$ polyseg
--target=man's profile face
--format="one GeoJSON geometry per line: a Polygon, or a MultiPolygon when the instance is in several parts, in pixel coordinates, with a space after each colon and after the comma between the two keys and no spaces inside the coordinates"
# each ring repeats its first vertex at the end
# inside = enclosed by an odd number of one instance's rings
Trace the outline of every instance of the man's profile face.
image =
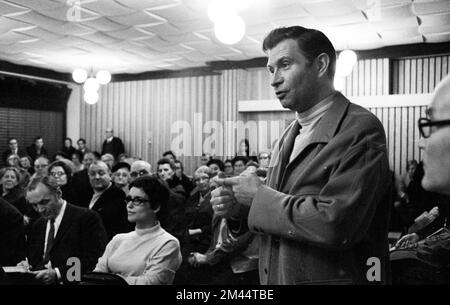
{"type": "Polygon", "coordinates": [[[16,150],[18,147],[18,143],[16,139],[11,139],[9,142],[9,146],[11,150],[16,150]]]}
{"type": "Polygon", "coordinates": [[[166,164],[160,164],[158,167],[158,174],[159,178],[165,181],[166,181],[173,177],[174,173],[174,172],[171,167],[170,164],[164,163],[166,164]]]}
{"type": "MultiPolygon", "coordinates": [[[[423,159],[425,175],[422,180],[422,186],[427,190],[445,194],[450,194],[450,125],[444,126],[433,126],[430,137],[425,139],[421,138],[419,146],[424,152],[423,159]]],[[[450,119],[450,86],[437,91],[435,96],[427,111],[430,120],[434,121],[450,119]]]]}
{"type": "Polygon", "coordinates": [[[108,166],[104,163],[100,163],[98,164],[92,164],[89,168],[88,173],[90,181],[90,183],[93,189],[97,191],[101,191],[105,189],[110,185],[111,179],[110,172],[108,166]]]}
{"type": "Polygon", "coordinates": [[[314,64],[310,62],[301,52],[296,41],[292,39],[286,39],[277,44],[274,48],[268,50],[268,60],[267,67],[271,76],[271,86],[274,88],[275,94],[280,101],[283,107],[299,112],[303,112],[314,106],[315,101],[311,98],[317,94],[316,89],[318,78],[318,71],[314,68],[314,64]]]}
{"type": "Polygon", "coordinates": [[[35,189],[27,192],[26,196],[27,200],[33,207],[43,218],[47,219],[55,219],[61,209],[62,203],[60,202],[57,194],[53,194],[43,183],[39,183],[35,189]]]}

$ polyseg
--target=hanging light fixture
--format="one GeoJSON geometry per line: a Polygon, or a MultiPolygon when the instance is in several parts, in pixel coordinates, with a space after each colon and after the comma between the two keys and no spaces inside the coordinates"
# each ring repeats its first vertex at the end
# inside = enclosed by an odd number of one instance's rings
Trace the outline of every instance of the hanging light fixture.
{"type": "Polygon", "coordinates": [[[240,41],[243,37],[245,33],[246,27],[244,22],[240,16],[236,15],[230,15],[227,20],[221,20],[215,23],[215,27],[214,28],[216,37],[223,43],[232,45],[240,41]]]}
{"type": "Polygon", "coordinates": [[[357,56],[355,52],[351,50],[345,50],[340,53],[338,58],[337,60],[336,71],[336,75],[344,77],[348,76],[352,71],[357,61],[357,56]]]}
{"type": "Polygon", "coordinates": [[[100,87],[100,85],[104,85],[108,84],[111,80],[111,75],[109,71],[103,70],[98,71],[94,77],[92,69],[89,77],[87,71],[83,69],[75,69],[72,74],[72,77],[74,81],[81,84],[84,83],[83,87],[84,89],[84,99],[86,103],[90,104],[94,104],[98,101],[99,97],[98,91],[100,87]]]}

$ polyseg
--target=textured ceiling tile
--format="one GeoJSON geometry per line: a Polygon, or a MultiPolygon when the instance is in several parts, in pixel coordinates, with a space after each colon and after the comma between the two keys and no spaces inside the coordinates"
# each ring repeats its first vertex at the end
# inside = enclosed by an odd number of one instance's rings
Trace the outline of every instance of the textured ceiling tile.
{"type": "Polygon", "coordinates": [[[147,37],[143,39],[138,40],[138,42],[140,42],[152,48],[152,46],[169,46],[173,45],[173,43],[163,39],[160,37],[156,35],[155,36],[147,37]]]}
{"type": "Polygon", "coordinates": [[[131,27],[124,30],[115,31],[107,32],[107,35],[111,36],[117,39],[124,39],[122,40],[131,39],[141,39],[154,35],[151,33],[137,28],[131,27]]]}
{"type": "Polygon", "coordinates": [[[96,0],[96,1],[84,3],[81,5],[82,7],[95,12],[104,16],[118,16],[125,15],[136,12],[137,10],[120,4],[115,1],[107,0],[96,0]]]}
{"type": "Polygon", "coordinates": [[[154,16],[143,11],[144,12],[138,12],[122,16],[120,16],[108,17],[112,20],[118,23],[123,24],[129,26],[142,26],[154,24],[158,24],[162,23],[166,21],[161,18],[157,18],[154,16]]]}
{"type": "Polygon", "coordinates": [[[140,10],[163,5],[172,4],[176,4],[180,2],[177,0],[115,0],[115,1],[124,6],[135,9],[140,10]]]}
{"type": "Polygon", "coordinates": [[[435,34],[441,33],[445,33],[449,31],[450,27],[449,25],[441,25],[439,26],[420,26],[419,29],[420,33],[425,34],[430,34],[437,33],[435,34]]]}
{"type": "Polygon", "coordinates": [[[200,36],[193,34],[195,33],[189,32],[191,33],[185,33],[172,35],[168,35],[164,37],[167,41],[174,43],[184,43],[189,42],[204,41],[205,39],[200,37],[200,36]]]}
{"type": "Polygon", "coordinates": [[[170,23],[174,25],[178,28],[182,29],[186,32],[194,32],[201,31],[213,28],[215,26],[214,25],[210,20],[206,18],[207,19],[202,19],[190,21],[180,22],[177,20],[170,21],[172,22],[170,23]]]}
{"type": "Polygon", "coordinates": [[[421,16],[420,18],[421,22],[421,26],[435,26],[446,25],[450,25],[450,12],[446,12],[446,13],[427,15],[421,16]]]}
{"type": "Polygon", "coordinates": [[[10,31],[0,35],[0,45],[6,45],[20,41],[24,40],[25,39],[29,39],[30,37],[16,32],[10,31]]]}
{"type": "Polygon", "coordinates": [[[83,39],[99,44],[106,44],[113,43],[117,42],[119,38],[115,36],[114,37],[110,36],[110,33],[107,35],[100,32],[95,32],[95,33],[84,35],[82,37],[83,39]]]}
{"type": "Polygon", "coordinates": [[[58,33],[58,34],[66,36],[81,36],[89,34],[96,32],[96,30],[92,29],[82,25],[85,23],[82,23],[66,22],[65,24],[60,27],[59,27],[52,29],[52,32],[58,33]]]}
{"type": "Polygon", "coordinates": [[[31,0],[6,0],[9,2],[15,4],[32,9],[39,11],[45,11],[54,9],[62,6],[66,6],[62,3],[57,2],[50,0],[41,0],[35,1],[31,0]]]}
{"type": "Polygon", "coordinates": [[[415,16],[412,9],[412,4],[405,4],[407,5],[402,5],[390,7],[381,7],[379,16],[377,14],[373,15],[375,17],[373,18],[369,18],[369,20],[380,21],[386,22],[387,21],[394,21],[398,20],[415,16]],[[378,17],[381,19],[379,20],[375,20],[379,18],[378,17]]]}
{"type": "Polygon", "coordinates": [[[369,24],[373,26],[373,28],[378,30],[393,29],[391,30],[396,29],[408,28],[412,27],[419,26],[419,22],[417,17],[413,16],[414,17],[401,18],[387,22],[382,21],[374,22],[369,22],[369,24]]]}
{"type": "Polygon", "coordinates": [[[28,23],[23,22],[11,19],[7,17],[4,17],[0,16],[0,34],[7,32],[11,30],[21,29],[21,28],[25,29],[28,28],[33,27],[33,25],[28,23]]]}
{"type": "Polygon", "coordinates": [[[200,14],[188,8],[180,3],[174,4],[146,9],[146,11],[161,17],[167,20],[176,20],[180,22],[184,22],[194,20],[203,17],[200,14]]]}
{"type": "Polygon", "coordinates": [[[276,27],[287,26],[296,26],[300,25],[301,26],[310,28],[314,28],[318,23],[314,17],[309,17],[293,18],[285,19],[280,16],[280,19],[276,20],[272,20],[272,22],[276,27]]]}
{"type": "Polygon", "coordinates": [[[138,27],[148,32],[155,33],[163,37],[170,35],[179,35],[185,31],[166,23],[161,23],[159,24],[158,24],[146,26],[138,27]]]}
{"type": "Polygon", "coordinates": [[[41,14],[54,19],[61,21],[68,22],[66,21],[80,22],[85,20],[89,20],[99,18],[99,14],[95,12],[85,9],[81,5],[80,9],[74,8],[64,5],[50,10],[43,10],[37,11],[41,14]]]}
{"type": "Polygon", "coordinates": [[[36,38],[40,38],[46,41],[51,42],[58,39],[62,38],[62,36],[48,31],[44,29],[37,27],[35,27],[33,28],[21,31],[19,32],[25,35],[28,35],[36,38]]]}
{"type": "Polygon", "coordinates": [[[413,4],[413,11],[418,15],[425,15],[429,14],[438,13],[449,12],[450,10],[450,1],[446,0],[443,0],[439,1],[431,1],[421,2],[415,1],[413,4]]]}
{"type": "Polygon", "coordinates": [[[28,9],[24,7],[10,3],[0,0],[0,15],[5,16],[18,14],[26,12],[28,9]]]}
{"type": "Polygon", "coordinates": [[[338,25],[353,24],[366,22],[367,20],[362,11],[358,10],[355,11],[349,14],[324,17],[316,17],[315,19],[316,23],[324,25],[338,25]]]}
{"type": "Polygon", "coordinates": [[[331,0],[327,1],[319,1],[304,3],[302,5],[304,9],[312,15],[317,16],[329,16],[342,15],[349,14],[355,11],[355,7],[351,1],[344,1],[331,0]]]}
{"type": "Polygon", "coordinates": [[[418,27],[413,27],[411,28],[407,28],[395,30],[383,30],[377,32],[381,35],[383,41],[393,41],[398,40],[402,38],[410,38],[420,36],[421,32],[420,34],[418,27]]]}
{"type": "Polygon", "coordinates": [[[34,11],[30,11],[25,14],[9,17],[9,18],[27,23],[32,25],[36,25],[40,27],[45,29],[50,30],[53,28],[59,27],[63,26],[64,22],[59,20],[54,19],[41,14],[34,11]]]}
{"type": "Polygon", "coordinates": [[[423,37],[422,35],[414,36],[404,36],[400,35],[396,37],[387,37],[382,39],[383,43],[387,46],[397,45],[412,44],[423,43],[424,41],[423,37]]]}
{"type": "Polygon", "coordinates": [[[128,27],[127,25],[121,24],[114,21],[109,18],[105,17],[102,17],[91,20],[87,20],[82,22],[76,23],[72,23],[74,24],[78,24],[86,26],[97,31],[102,31],[104,32],[109,31],[113,31],[122,30],[128,27]]]}

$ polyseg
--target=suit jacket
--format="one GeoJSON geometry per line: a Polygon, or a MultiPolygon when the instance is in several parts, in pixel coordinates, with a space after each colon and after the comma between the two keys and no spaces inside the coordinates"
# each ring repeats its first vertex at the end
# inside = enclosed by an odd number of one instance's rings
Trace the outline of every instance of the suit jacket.
{"type": "Polygon", "coordinates": [[[104,191],[95,203],[91,209],[95,211],[100,215],[106,230],[109,241],[117,234],[122,233],[126,233],[132,231],[134,227],[127,219],[128,216],[126,207],[125,198],[125,194],[122,190],[117,188],[113,183],[108,189],[104,191]]]}
{"type": "MultiPolygon", "coordinates": [[[[6,165],[6,161],[8,157],[12,152],[9,148],[3,152],[2,155],[2,160],[6,165]]],[[[27,155],[26,151],[20,148],[18,148],[17,154],[20,158],[25,156],[27,155]]]]}
{"type": "Polygon", "coordinates": [[[38,153],[36,147],[37,146],[33,143],[31,146],[27,147],[27,151],[28,155],[32,158],[33,161],[37,159],[40,156],[45,156],[49,157],[48,153],[45,147],[42,147],[39,154],[38,153]]]}
{"type": "MultiPolygon", "coordinates": [[[[50,251],[50,259],[53,268],[59,268],[63,282],[67,282],[66,273],[69,268],[66,264],[68,258],[73,257],[79,258],[81,262],[81,269],[82,273],[90,272],[95,268],[98,258],[102,256],[107,243],[107,236],[104,227],[98,214],[88,209],[78,207],[67,203],[65,211],[54,241],[53,246],[50,251]]],[[[36,270],[43,267],[43,260],[46,232],[47,220],[41,217],[34,223],[28,244],[28,259],[34,270],[36,270]]]]}
{"type": "MultiPolygon", "coordinates": [[[[72,203],[82,207],[88,207],[91,200],[93,194],[93,190],[90,183],[87,168],[75,173],[72,178],[70,182],[70,186],[72,189],[73,198],[77,198],[72,203]]],[[[63,194],[64,197],[64,191],[63,194]]]]}
{"type": "Polygon", "coordinates": [[[14,266],[25,258],[26,254],[25,231],[23,216],[16,208],[0,197],[0,265],[7,266],[14,266]]]}
{"type": "Polygon", "coordinates": [[[335,93],[333,104],[320,120],[307,146],[289,163],[289,158],[300,126],[296,120],[287,128],[274,151],[268,173],[267,186],[261,186],[253,199],[248,218],[249,227],[255,232],[262,234],[260,252],[260,279],[262,284],[369,284],[366,275],[370,267],[366,265],[370,257],[379,258],[381,265],[381,284],[388,280],[388,247],[387,232],[389,217],[389,207],[391,203],[391,183],[386,147],[386,140],[383,126],[377,118],[367,110],[351,103],[341,93],[335,93]]]}
{"type": "Polygon", "coordinates": [[[102,155],[108,153],[112,154],[116,159],[121,154],[125,152],[124,144],[123,143],[120,138],[114,136],[109,144],[107,141],[108,140],[104,140],[102,147],[102,155]]]}

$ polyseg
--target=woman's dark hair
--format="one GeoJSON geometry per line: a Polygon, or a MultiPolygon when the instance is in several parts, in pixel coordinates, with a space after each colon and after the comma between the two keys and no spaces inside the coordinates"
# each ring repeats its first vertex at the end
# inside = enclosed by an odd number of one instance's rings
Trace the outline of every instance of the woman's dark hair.
{"type": "Polygon", "coordinates": [[[135,187],[143,190],[144,193],[149,197],[150,207],[154,210],[161,208],[161,210],[166,206],[169,200],[170,192],[168,187],[166,183],[160,179],[155,176],[142,176],[133,181],[129,186],[129,188],[135,187]]]}
{"type": "Polygon", "coordinates": [[[174,153],[172,153],[174,152],[170,150],[165,152],[161,155],[164,157],[168,156],[166,155],[170,155],[175,159],[173,160],[177,160],[177,159],[174,153]]]}
{"type": "Polygon", "coordinates": [[[69,157],[65,152],[61,151],[57,151],[55,154],[54,158],[55,160],[57,156],[61,156],[65,159],[68,159],[69,157]]]}
{"type": "Polygon", "coordinates": [[[240,142],[239,147],[239,153],[241,152],[240,150],[240,146],[241,146],[243,142],[245,145],[245,157],[249,157],[250,156],[249,149],[250,151],[249,147],[249,143],[248,139],[244,139],[240,142]]]}
{"type": "Polygon", "coordinates": [[[263,42],[263,51],[266,52],[276,46],[281,42],[288,39],[292,39],[296,41],[302,55],[306,57],[307,60],[311,62],[315,60],[320,54],[325,53],[328,55],[330,61],[327,73],[329,79],[333,79],[336,68],[336,52],[330,40],[320,31],[299,26],[292,26],[290,27],[283,27],[272,30],[266,37],[263,42]]]}
{"type": "Polygon", "coordinates": [[[79,151],[75,151],[71,154],[70,158],[71,156],[71,160],[75,154],[76,157],[79,161],[81,164],[83,156],[82,155],[79,151]]]}
{"type": "Polygon", "coordinates": [[[173,163],[170,159],[166,158],[161,158],[163,159],[158,160],[157,164],[157,168],[160,166],[158,165],[169,164],[170,168],[175,171],[175,166],[174,161],[173,163]]]}
{"type": "Polygon", "coordinates": [[[248,158],[247,158],[243,156],[237,156],[231,160],[231,161],[234,168],[235,163],[239,161],[242,161],[244,165],[246,165],[248,161],[248,158]]]}
{"type": "Polygon", "coordinates": [[[48,172],[50,175],[50,173],[53,168],[58,166],[63,168],[64,171],[67,177],[68,183],[69,181],[69,180],[72,175],[72,169],[66,162],[59,160],[51,163],[48,168],[48,172]]]}
{"type": "Polygon", "coordinates": [[[223,173],[224,169],[224,162],[220,161],[222,160],[216,159],[210,159],[212,160],[208,161],[207,166],[210,166],[212,164],[216,164],[223,173]]]}
{"type": "Polygon", "coordinates": [[[72,143],[73,143],[71,138],[67,137],[66,137],[64,141],[64,142],[68,140],[68,142],[69,140],[72,147],[72,143]]]}
{"type": "Polygon", "coordinates": [[[112,167],[112,171],[113,173],[122,168],[124,168],[128,169],[129,172],[131,170],[131,166],[128,163],[124,162],[119,162],[112,167]]]}

